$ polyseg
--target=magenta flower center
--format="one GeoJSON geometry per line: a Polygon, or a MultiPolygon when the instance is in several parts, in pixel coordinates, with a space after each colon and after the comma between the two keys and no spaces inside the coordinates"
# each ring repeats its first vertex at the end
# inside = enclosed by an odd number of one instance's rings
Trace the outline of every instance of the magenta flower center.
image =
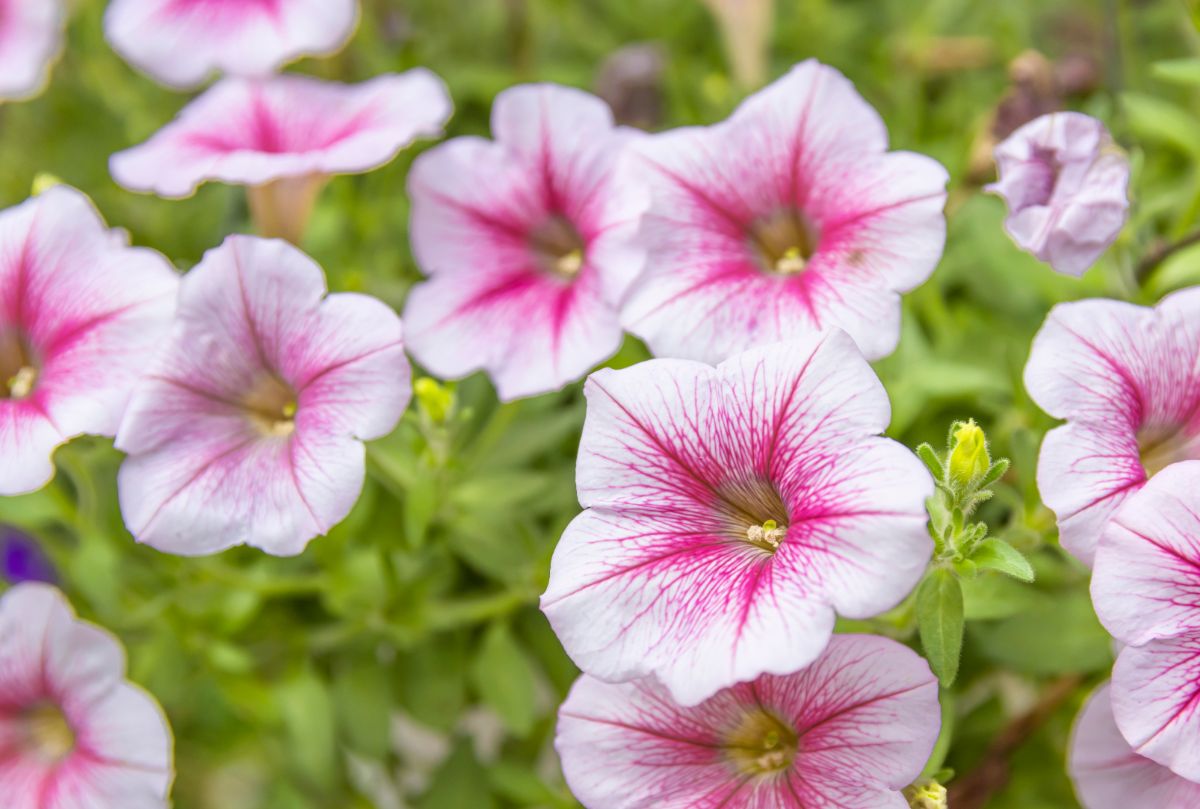
{"type": "Polygon", "coordinates": [[[766,710],[762,709],[747,715],[739,725],[725,737],[724,748],[729,761],[738,773],[747,776],[771,775],[790,769],[795,759],[799,744],[798,736],[790,726],[766,710]]]}
{"type": "Polygon", "coordinates": [[[28,344],[18,333],[12,330],[0,332],[0,400],[9,399],[20,400],[28,397],[32,392],[38,376],[38,371],[32,350],[28,344]]]}
{"type": "Polygon", "coordinates": [[[726,527],[727,535],[738,541],[746,542],[770,553],[776,552],[786,537],[789,514],[788,509],[777,489],[768,482],[760,480],[730,481],[720,487],[719,517],[726,527]]]}
{"type": "Polygon", "coordinates": [[[581,271],[585,263],[586,244],[574,225],[563,216],[554,215],[532,230],[529,236],[529,244],[534,254],[536,262],[540,270],[554,277],[565,280],[573,280],[581,271]]]}
{"type": "Polygon", "coordinates": [[[43,702],[21,712],[17,722],[19,744],[27,754],[47,763],[57,763],[69,756],[75,746],[75,735],[67,718],[57,706],[48,702],[43,702]]]}
{"type": "Polygon", "coordinates": [[[272,373],[264,373],[242,400],[241,404],[255,428],[265,436],[284,437],[291,435],[295,428],[295,418],[298,406],[296,393],[288,384],[272,373]]]}
{"type": "Polygon", "coordinates": [[[1036,149],[1030,163],[1030,169],[1027,177],[1026,204],[1044,206],[1050,203],[1061,172],[1062,167],[1054,150],[1036,149]]]}
{"type": "Polygon", "coordinates": [[[1138,432],[1138,443],[1141,462],[1148,479],[1166,467],[1180,461],[1200,459],[1200,436],[1191,435],[1185,428],[1148,428],[1138,432]]]}
{"type": "Polygon", "coordinates": [[[749,227],[750,245],[764,273],[774,276],[794,276],[804,271],[809,260],[815,254],[819,241],[819,234],[816,227],[803,212],[793,208],[786,208],[755,221],[749,227]]]}

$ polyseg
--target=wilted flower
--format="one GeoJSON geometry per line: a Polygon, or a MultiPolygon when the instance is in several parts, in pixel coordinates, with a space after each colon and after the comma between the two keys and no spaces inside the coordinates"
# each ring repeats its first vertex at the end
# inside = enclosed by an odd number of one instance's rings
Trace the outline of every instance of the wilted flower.
{"type": "Polygon", "coordinates": [[[327,295],[322,269],[286,242],[234,236],[208,254],[182,281],[177,327],[153,370],[136,389],[117,436],[117,447],[129,454],[119,473],[120,502],[127,527],[138,540],[173,554],[200,555],[247,543],[278,555],[298,554],[314,536],[324,533],[347,515],[362,490],[365,463],[363,442],[392,431],[410,398],[410,368],[403,350],[400,319],[380,301],[358,294],[327,295]]]}
{"type": "Polygon", "coordinates": [[[813,662],[829,642],[836,614],[863,619],[895,606],[916,585],[932,553],[924,501],[934,492],[930,476],[910,451],[880,435],[890,419],[888,399],[879,381],[846,334],[834,333],[747,352],[715,368],[691,361],[651,360],[621,371],[601,370],[586,385],[588,408],[577,468],[579,498],[586,510],[569,525],[555,553],[542,607],[569,655],[586,672],[607,681],[624,681],[654,674],[683,705],[695,705],[720,689],[768,673],[787,674],[813,662]]]}
{"type": "Polygon", "coordinates": [[[622,318],[629,330],[646,340],[654,354],[716,362],[749,348],[838,327],[848,332],[870,360],[889,354],[898,343],[900,318],[899,293],[921,284],[935,268],[945,241],[945,170],[932,159],[907,152],[887,153],[887,132],[881,119],[840,72],[810,60],[744,102],[728,121],[709,128],[685,128],[649,138],[638,146],[654,199],[642,231],[649,251],[646,273],[634,288],[622,318]]]}
{"type": "Polygon", "coordinates": [[[1038,483],[1043,501],[1057,514],[1062,545],[1089,565],[1106,522],[1122,502],[1161,469],[1177,461],[1200,456],[1200,291],[1195,288],[1171,294],[1152,309],[1110,300],[1090,300],[1056,305],[1035,339],[1025,374],[1025,385],[1032,399],[1049,414],[1068,422],[1047,434],[1039,458],[1038,483]]]}
{"type": "Polygon", "coordinates": [[[47,79],[51,65],[62,48],[66,10],[63,0],[5,0],[0,6],[0,100],[11,100],[28,98],[41,90],[47,79]]]}
{"type": "Polygon", "coordinates": [[[1116,147],[1102,122],[1081,113],[1061,112],[1041,116],[1017,130],[996,148],[995,155],[1000,179],[986,189],[1004,197],[1010,211],[1004,227],[1019,246],[1052,266],[1057,272],[1080,277],[1118,237],[1124,225],[1128,210],[1127,188],[1130,168],[1127,157],[1116,147]]]}
{"type": "Polygon", "coordinates": [[[875,809],[906,806],[900,790],[920,774],[941,728],[936,681],[923,659],[893,640],[867,635],[838,635],[810,668],[784,676],[763,675],[752,682],[722,690],[696,707],[681,707],[652,679],[613,685],[587,675],[580,678],[560,710],[556,744],[570,788],[587,809],[720,809],[724,807],[875,809]]]}
{"type": "Polygon", "coordinates": [[[108,229],[88,199],[75,190],[60,185],[0,214],[0,460],[0,496],[37,491],[54,476],[52,455],[56,447],[81,434],[114,435],[132,387],[170,326],[179,279],[163,257],[152,251],[128,247],[123,237],[108,229]]]}
{"type": "Polygon", "coordinates": [[[318,193],[331,175],[366,172],[383,165],[417,138],[437,136],[452,110],[443,82],[426,69],[415,69],[403,74],[381,76],[356,86],[291,75],[262,80],[224,79],[186,107],[176,119],[143,144],[112,156],[111,169],[114,179],[126,188],[176,199],[190,196],[203,182],[214,181],[250,186],[249,199],[261,235],[300,241],[318,193]]]}
{"type": "Polygon", "coordinates": [[[21,584],[0,597],[0,796],[10,809],[55,809],[73,807],[137,809],[166,809],[172,777],[172,737],[165,718],[155,699],[125,679],[125,659],[119,643],[105,631],[78,620],[58,590],[43,584],[21,584]]]}
{"type": "Polygon", "coordinates": [[[1085,809],[1126,809],[1137,806],[1154,807],[1158,809],[1194,809],[1200,805],[1200,784],[1187,780],[1133,750],[1117,728],[1112,712],[1110,686],[1105,683],[1087,700],[1076,722],[1071,739],[1068,766],[1078,796],[1085,809]]]}
{"type": "Polygon", "coordinates": [[[113,48],[129,62],[168,86],[185,89],[199,85],[217,71],[239,76],[261,77],[302,56],[330,54],[342,46],[354,31],[359,13],[357,0],[125,0],[112,0],[104,18],[105,33],[113,48]]]}
{"type": "Polygon", "coordinates": [[[418,361],[442,378],[456,378],[480,369],[488,370],[504,400],[559,389],[616,351],[621,341],[618,307],[629,284],[641,269],[643,257],[632,241],[645,201],[640,182],[621,173],[620,157],[634,132],[613,127],[611,112],[602,101],[581,91],[554,85],[527,85],[510,89],[497,96],[492,115],[493,142],[474,137],[457,138],[422,155],[413,166],[409,184],[412,203],[411,240],[416,259],[431,279],[413,290],[404,308],[410,348],[418,361]]]}
{"type": "Polygon", "coordinates": [[[35,538],[15,528],[0,525],[0,580],[13,584],[28,581],[36,581],[52,583],[57,579],[53,566],[35,538]]]}

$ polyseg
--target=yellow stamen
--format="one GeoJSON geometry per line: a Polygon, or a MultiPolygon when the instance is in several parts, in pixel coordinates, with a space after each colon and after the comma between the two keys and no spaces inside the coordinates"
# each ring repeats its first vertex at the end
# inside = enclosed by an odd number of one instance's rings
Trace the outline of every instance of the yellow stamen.
{"type": "Polygon", "coordinates": [[[747,528],[747,539],[753,544],[773,552],[778,549],[786,535],[786,527],[781,528],[775,520],[767,520],[761,525],[752,525],[747,528]]]}
{"type": "Polygon", "coordinates": [[[6,381],[6,385],[10,397],[14,399],[23,399],[31,394],[38,375],[37,369],[30,366],[25,366],[20,368],[14,376],[6,381]]]}
{"type": "Polygon", "coordinates": [[[776,273],[782,275],[795,275],[800,273],[805,269],[806,263],[802,249],[796,246],[793,246],[786,249],[776,262],[774,268],[776,273]]]}
{"type": "Polygon", "coordinates": [[[584,261],[583,252],[579,249],[574,249],[558,258],[555,264],[555,269],[557,273],[565,277],[572,278],[580,272],[583,266],[584,261]]]}
{"type": "Polygon", "coordinates": [[[71,753],[75,745],[75,735],[66,717],[58,707],[50,704],[43,704],[30,709],[23,717],[24,738],[30,752],[47,762],[58,762],[71,753]]]}

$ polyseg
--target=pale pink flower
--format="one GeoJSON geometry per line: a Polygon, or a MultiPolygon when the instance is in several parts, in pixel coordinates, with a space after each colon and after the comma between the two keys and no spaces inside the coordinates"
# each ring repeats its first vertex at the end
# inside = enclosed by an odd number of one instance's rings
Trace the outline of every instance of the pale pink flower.
{"type": "Polygon", "coordinates": [[[1136,753],[1121,734],[1113,717],[1109,684],[1104,684],[1089,698],[1076,721],[1071,738],[1068,769],[1084,809],[1124,809],[1141,806],[1157,809],[1194,809],[1200,805],[1200,784],[1187,780],[1149,759],[1136,753]]]}
{"type": "Polygon", "coordinates": [[[696,707],[679,707],[663,687],[651,679],[612,685],[587,675],[580,678],[560,710],[556,744],[569,787],[587,809],[908,809],[901,790],[919,776],[941,728],[936,679],[923,659],[893,640],[868,635],[838,635],[811,667],[785,676],[764,675],[754,681],[724,689],[696,707]]]}
{"type": "Polygon", "coordinates": [[[419,264],[432,279],[413,290],[404,310],[413,357],[440,377],[456,378],[483,368],[490,374],[504,400],[559,389],[614,353],[622,341],[618,305],[645,258],[633,242],[638,220],[647,203],[639,181],[621,173],[623,152],[633,136],[631,130],[615,129],[610,109],[599,99],[575,89],[553,85],[527,85],[509,89],[497,96],[492,113],[493,142],[475,137],[457,138],[417,158],[410,179],[412,247],[419,264]]]}
{"type": "Polygon", "coordinates": [[[28,98],[38,93],[45,86],[52,64],[62,49],[66,10],[63,0],[0,0],[0,100],[16,100],[28,98]]]}
{"type": "Polygon", "coordinates": [[[322,268],[286,242],[234,236],[212,251],[182,281],[177,325],[156,365],[135,391],[117,436],[117,447],[129,454],[119,473],[120,502],[127,527],[138,540],[179,555],[206,555],[244,542],[278,555],[298,554],[314,536],[324,533],[347,515],[361,492],[365,471],[364,442],[392,431],[410,398],[410,368],[403,350],[400,318],[373,297],[347,293],[327,296],[322,268]]]}
{"type": "Polygon", "coordinates": [[[358,0],[112,0],[104,18],[105,35],[114,49],[130,63],[165,84],[182,90],[197,86],[219,71],[238,76],[260,77],[271,74],[280,67],[303,56],[332,54],[350,38],[358,22],[358,0]]]}
{"type": "Polygon", "coordinates": [[[172,198],[187,197],[208,180],[250,187],[251,206],[265,236],[281,236],[297,242],[319,191],[331,175],[366,172],[390,162],[400,150],[418,138],[438,136],[453,109],[444,82],[427,70],[415,69],[402,74],[381,76],[354,86],[295,75],[280,76],[267,80],[225,79],[188,105],[179,116],[145,143],[112,156],[110,168],[114,179],[125,188],[172,198]]]}
{"type": "Polygon", "coordinates": [[[998,181],[986,188],[1004,198],[1010,211],[1004,226],[1016,244],[1062,273],[1080,277],[1120,235],[1128,213],[1127,187],[1130,169],[1127,157],[1116,147],[1104,125],[1096,119],[1077,112],[1057,112],[1041,116],[1021,127],[995,148],[999,177],[998,181]]]}
{"type": "Polygon", "coordinates": [[[838,326],[850,334],[870,360],[893,352],[899,338],[900,294],[925,282],[939,260],[945,239],[946,172],[937,162],[915,153],[889,152],[885,123],[840,72],[809,60],[743,103],[730,119],[713,127],[680,129],[647,139],[637,147],[643,158],[642,175],[652,188],[653,201],[641,234],[648,248],[647,272],[634,287],[623,316],[627,328],[648,343],[654,354],[716,362],[747,349],[838,326]]]}
{"type": "Polygon", "coordinates": [[[54,476],[54,448],[81,434],[114,435],[132,387],[171,325],[179,279],[163,256],[149,250],[128,247],[124,237],[108,229],[90,201],[76,190],[60,185],[0,214],[0,460],[0,496],[37,491],[54,476]]]}
{"type": "Polygon", "coordinates": [[[881,435],[891,411],[882,385],[846,334],[832,333],[743,353],[715,368],[688,360],[651,360],[621,371],[599,370],[587,382],[588,411],[578,458],[577,484],[584,511],[570,524],[556,550],[542,607],[569,655],[586,672],[607,681],[626,681],[654,674],[683,705],[695,705],[722,688],[766,674],[790,674],[815,660],[829,641],[837,614],[861,619],[897,605],[922,576],[932,550],[924,501],[934,490],[929,474],[910,451],[881,435]]]}
{"type": "Polygon", "coordinates": [[[1054,308],[1034,341],[1025,376],[1025,385],[1032,399],[1049,414],[1068,423],[1048,432],[1041,450],[1037,476],[1042,499],[1057,515],[1062,545],[1089,565],[1106,522],[1122,502],[1156,472],[1179,459],[1200,458],[1200,288],[1173,293],[1152,309],[1110,300],[1091,300],[1061,304],[1054,308]]]}
{"type": "Polygon", "coordinates": [[[172,737],[167,721],[154,698],[126,680],[124,653],[116,639],[96,626],[78,620],[60,592],[46,584],[20,584],[0,598],[0,801],[8,809],[167,809],[172,776],[172,737]]]}

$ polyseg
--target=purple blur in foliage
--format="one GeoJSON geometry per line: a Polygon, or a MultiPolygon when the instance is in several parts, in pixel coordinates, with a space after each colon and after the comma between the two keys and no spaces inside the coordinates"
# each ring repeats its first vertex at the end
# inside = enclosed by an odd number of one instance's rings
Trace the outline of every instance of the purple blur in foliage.
{"type": "Polygon", "coordinates": [[[0,525],[0,578],[12,584],[28,581],[54,583],[58,580],[53,566],[36,539],[12,527],[0,525]]]}

